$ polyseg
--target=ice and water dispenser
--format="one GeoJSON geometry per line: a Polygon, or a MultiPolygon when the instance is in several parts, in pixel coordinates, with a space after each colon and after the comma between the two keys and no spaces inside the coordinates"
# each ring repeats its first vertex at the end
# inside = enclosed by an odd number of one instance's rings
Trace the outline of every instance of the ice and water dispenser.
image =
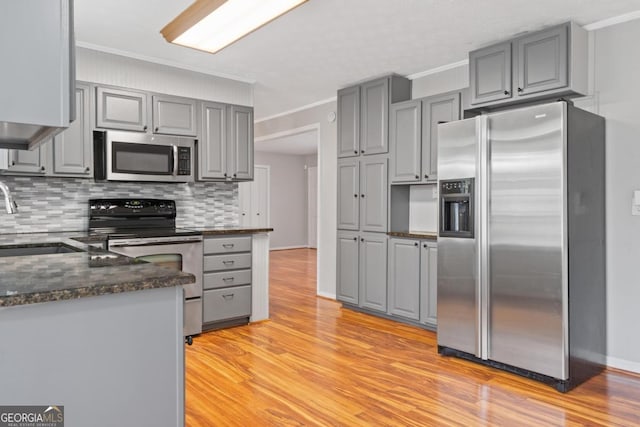
{"type": "Polygon", "coordinates": [[[445,180],[440,180],[440,216],[439,237],[474,238],[474,178],[465,178],[467,179],[445,180]]]}

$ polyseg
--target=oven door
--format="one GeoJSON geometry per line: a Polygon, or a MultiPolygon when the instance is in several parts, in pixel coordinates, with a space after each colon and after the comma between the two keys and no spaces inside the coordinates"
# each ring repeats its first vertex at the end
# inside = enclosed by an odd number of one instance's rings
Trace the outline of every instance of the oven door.
{"type": "Polygon", "coordinates": [[[197,280],[192,284],[183,285],[185,299],[202,297],[203,248],[202,236],[152,238],[122,239],[109,240],[108,245],[109,251],[156,264],[165,267],[193,274],[197,280]]]}

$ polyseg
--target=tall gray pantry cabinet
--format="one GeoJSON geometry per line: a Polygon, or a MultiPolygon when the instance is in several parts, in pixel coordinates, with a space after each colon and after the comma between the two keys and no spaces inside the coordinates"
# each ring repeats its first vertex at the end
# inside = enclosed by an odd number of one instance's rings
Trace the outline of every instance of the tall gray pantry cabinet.
{"type": "Polygon", "coordinates": [[[411,98],[411,83],[408,79],[395,75],[390,75],[346,88],[338,91],[338,212],[337,251],[337,299],[349,306],[382,313],[387,312],[387,269],[388,193],[389,131],[389,112],[391,103],[403,101],[411,98]]]}

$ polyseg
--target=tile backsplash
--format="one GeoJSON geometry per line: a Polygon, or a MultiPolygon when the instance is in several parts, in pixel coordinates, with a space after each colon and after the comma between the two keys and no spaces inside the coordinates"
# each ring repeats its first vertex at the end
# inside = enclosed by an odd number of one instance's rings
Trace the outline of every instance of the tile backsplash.
{"type": "Polygon", "coordinates": [[[88,200],[94,198],[159,198],[175,200],[177,205],[177,227],[224,226],[239,225],[238,188],[237,183],[204,183],[200,182],[187,184],[111,182],[95,182],[89,179],[69,178],[1,176],[0,180],[7,184],[18,206],[19,212],[13,215],[5,214],[3,201],[0,197],[0,234],[39,232],[74,231],[86,230],[88,226],[88,200]]]}

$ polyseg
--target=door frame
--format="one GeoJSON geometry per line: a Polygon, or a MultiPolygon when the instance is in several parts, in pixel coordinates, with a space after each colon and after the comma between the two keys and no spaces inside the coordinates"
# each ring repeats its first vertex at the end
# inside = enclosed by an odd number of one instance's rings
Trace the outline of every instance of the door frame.
{"type": "Polygon", "coordinates": [[[317,250],[318,242],[318,198],[319,200],[318,193],[319,180],[318,177],[318,165],[314,166],[308,166],[307,169],[307,244],[308,248],[313,248],[317,250]],[[315,225],[315,246],[311,246],[311,241],[310,237],[312,233],[311,232],[311,203],[312,199],[310,196],[310,190],[313,188],[310,184],[311,169],[315,169],[315,178],[316,176],[315,185],[315,205],[316,207],[315,212],[316,216],[315,225]]]}

